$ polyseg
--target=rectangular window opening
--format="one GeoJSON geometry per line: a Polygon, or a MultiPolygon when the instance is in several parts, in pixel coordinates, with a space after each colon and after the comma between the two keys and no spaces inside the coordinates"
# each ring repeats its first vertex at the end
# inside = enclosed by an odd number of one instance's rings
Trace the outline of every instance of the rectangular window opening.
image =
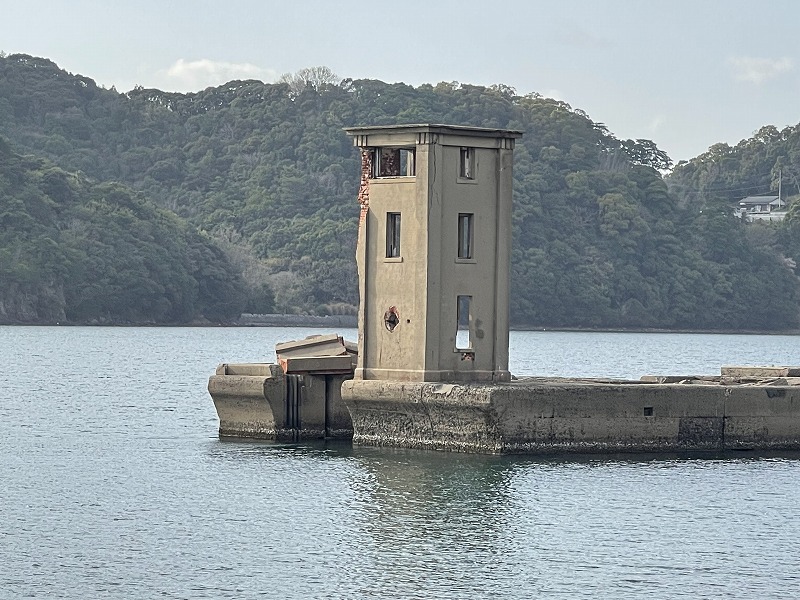
{"type": "Polygon", "coordinates": [[[474,148],[462,147],[460,150],[460,164],[459,177],[466,179],[474,179],[475,163],[475,153],[474,148]]]}
{"type": "Polygon", "coordinates": [[[458,218],[458,258],[463,259],[473,259],[474,224],[474,214],[470,213],[459,213],[458,218]]]}
{"type": "Polygon", "coordinates": [[[464,295],[457,295],[457,320],[455,348],[458,351],[472,350],[471,337],[471,327],[472,321],[471,306],[472,296],[464,295]]]}
{"type": "Polygon", "coordinates": [[[396,148],[388,147],[386,148],[377,148],[373,149],[372,158],[372,174],[373,178],[381,178],[405,176],[415,176],[415,148],[396,148]]]}
{"type": "Polygon", "coordinates": [[[400,174],[403,176],[415,176],[415,148],[400,148],[400,174]]]}
{"type": "Polygon", "coordinates": [[[401,213],[392,212],[387,213],[386,232],[386,258],[393,258],[400,257],[400,239],[401,213]]]}

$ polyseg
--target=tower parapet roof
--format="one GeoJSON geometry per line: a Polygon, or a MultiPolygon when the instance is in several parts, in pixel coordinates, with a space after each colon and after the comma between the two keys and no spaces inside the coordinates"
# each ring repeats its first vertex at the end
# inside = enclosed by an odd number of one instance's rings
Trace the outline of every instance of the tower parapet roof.
{"type": "Polygon", "coordinates": [[[349,136],[359,136],[375,134],[384,134],[393,132],[414,133],[435,133],[461,135],[476,137],[507,138],[518,138],[523,135],[523,131],[505,129],[439,124],[403,124],[399,125],[388,125],[355,127],[343,128],[349,136]]]}

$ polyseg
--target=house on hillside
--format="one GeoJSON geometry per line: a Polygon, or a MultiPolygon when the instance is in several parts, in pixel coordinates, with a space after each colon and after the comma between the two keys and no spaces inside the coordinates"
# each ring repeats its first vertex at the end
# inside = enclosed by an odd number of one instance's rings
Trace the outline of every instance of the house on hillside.
{"type": "Polygon", "coordinates": [[[736,216],[744,219],[748,222],[759,221],[781,221],[786,217],[785,202],[777,195],[773,196],[749,196],[743,199],[738,203],[738,207],[735,211],[736,216]]]}

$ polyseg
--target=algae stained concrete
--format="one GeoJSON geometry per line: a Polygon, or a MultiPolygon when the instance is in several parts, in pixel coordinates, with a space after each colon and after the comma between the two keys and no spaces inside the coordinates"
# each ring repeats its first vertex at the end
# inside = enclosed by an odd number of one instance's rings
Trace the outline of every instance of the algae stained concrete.
{"type": "Polygon", "coordinates": [[[725,399],[725,440],[726,448],[739,449],[800,449],[800,388],[796,386],[743,386],[731,389],[731,393],[725,399]]]}
{"type": "Polygon", "coordinates": [[[730,387],[715,385],[645,384],[633,382],[608,382],[531,380],[507,384],[449,384],[366,381],[345,381],[344,390],[353,420],[355,444],[380,445],[492,453],[564,453],[698,451],[734,449],[800,449],[800,388],[730,387]]]}

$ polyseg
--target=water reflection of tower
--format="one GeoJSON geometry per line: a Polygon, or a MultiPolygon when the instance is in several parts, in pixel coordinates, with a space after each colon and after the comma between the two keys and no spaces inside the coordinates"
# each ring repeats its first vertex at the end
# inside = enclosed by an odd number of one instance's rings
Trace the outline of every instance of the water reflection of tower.
{"type": "Polygon", "coordinates": [[[376,570],[392,580],[390,588],[398,590],[418,580],[421,571],[442,581],[427,582],[426,589],[429,593],[434,585],[440,585],[450,593],[461,588],[470,593],[505,576],[496,569],[498,553],[503,554],[506,543],[514,543],[516,538],[512,535],[514,504],[510,488],[515,468],[512,459],[497,456],[441,454],[437,452],[357,449],[352,454],[362,467],[360,477],[351,481],[354,502],[359,508],[352,539],[361,547],[366,569],[376,570]]]}

